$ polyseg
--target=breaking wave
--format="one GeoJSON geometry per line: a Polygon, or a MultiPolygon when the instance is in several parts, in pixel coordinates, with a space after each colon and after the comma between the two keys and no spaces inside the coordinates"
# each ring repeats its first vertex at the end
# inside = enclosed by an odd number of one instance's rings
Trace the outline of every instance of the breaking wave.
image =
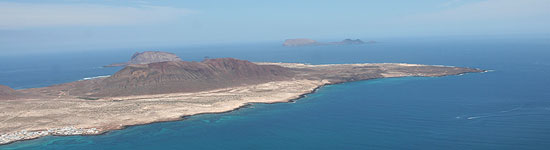
{"type": "Polygon", "coordinates": [[[88,77],[84,78],[78,81],[86,80],[90,80],[92,79],[103,78],[110,77],[110,75],[104,75],[102,76],[88,77]]]}
{"type": "MultiPolygon", "coordinates": [[[[500,117],[504,116],[501,114],[506,113],[507,113],[519,110],[524,106],[520,106],[512,109],[506,110],[505,110],[493,113],[490,113],[483,115],[476,116],[466,117],[466,119],[470,120],[482,118],[493,117],[500,117]]],[[[455,117],[458,119],[462,118],[461,116],[457,116],[459,117],[455,117]]]]}

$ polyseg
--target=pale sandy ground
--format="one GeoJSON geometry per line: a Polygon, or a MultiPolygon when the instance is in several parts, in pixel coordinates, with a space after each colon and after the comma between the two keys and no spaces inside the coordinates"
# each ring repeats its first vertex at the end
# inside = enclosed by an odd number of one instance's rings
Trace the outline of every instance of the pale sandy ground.
{"type": "Polygon", "coordinates": [[[150,95],[146,96],[124,97],[118,97],[101,100],[64,99],[54,100],[16,100],[0,101],[0,134],[7,134],[22,131],[45,131],[53,128],[72,127],[86,129],[97,128],[100,133],[108,130],[119,129],[125,126],[150,123],[162,121],[179,120],[182,116],[186,116],[205,113],[217,113],[229,111],[243,106],[249,103],[265,103],[286,102],[293,99],[299,98],[302,94],[309,93],[318,87],[327,83],[326,81],[298,80],[294,81],[280,81],[254,85],[194,93],[150,95]]]}
{"type": "MultiPolygon", "coordinates": [[[[184,116],[208,113],[217,113],[230,111],[251,103],[265,103],[286,102],[298,98],[304,94],[311,93],[317,88],[331,82],[320,78],[307,79],[303,78],[289,81],[278,81],[255,85],[251,85],[193,93],[180,93],[123,97],[114,97],[97,100],[86,100],[74,98],[35,99],[17,100],[8,100],[0,101],[0,145],[19,140],[30,139],[48,135],[96,134],[115,129],[120,129],[126,126],[144,124],[162,121],[180,120],[184,116]],[[67,128],[68,132],[46,132],[56,129],[67,128]],[[84,129],[84,132],[80,131],[74,129],[84,129]]],[[[257,63],[261,64],[273,64],[293,68],[306,68],[320,70],[327,69],[334,72],[334,66],[341,68],[345,71],[335,70],[342,76],[352,76],[371,72],[369,70],[361,67],[376,66],[385,69],[381,77],[426,76],[438,76],[447,74],[439,73],[423,74],[417,71],[407,71],[399,70],[405,67],[424,66],[426,65],[392,63],[384,64],[355,64],[333,65],[312,65],[292,63],[257,63]],[[362,71],[344,72],[357,68],[362,71]]]]}

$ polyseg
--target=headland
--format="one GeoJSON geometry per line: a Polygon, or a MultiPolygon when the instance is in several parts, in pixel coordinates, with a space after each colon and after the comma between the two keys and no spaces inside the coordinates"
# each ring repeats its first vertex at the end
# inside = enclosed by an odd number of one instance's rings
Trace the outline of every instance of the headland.
{"type": "Polygon", "coordinates": [[[483,70],[470,68],[458,67],[395,63],[338,64],[313,65],[297,63],[284,63],[252,62],[230,58],[219,58],[215,59],[207,59],[201,62],[171,61],[127,65],[122,69],[109,77],[78,81],[46,87],[16,90],[0,85],[0,145],[17,141],[37,138],[50,135],[95,135],[129,126],[158,122],[180,120],[185,116],[208,113],[220,113],[234,110],[252,103],[269,103],[288,102],[314,91],[323,85],[381,78],[414,76],[433,77],[463,74],[473,72],[483,72],[483,70]]]}

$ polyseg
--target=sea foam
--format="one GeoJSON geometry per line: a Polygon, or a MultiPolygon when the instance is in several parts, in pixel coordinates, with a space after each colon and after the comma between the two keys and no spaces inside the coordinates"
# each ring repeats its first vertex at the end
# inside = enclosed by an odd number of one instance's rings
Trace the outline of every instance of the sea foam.
{"type": "Polygon", "coordinates": [[[102,78],[110,77],[110,75],[102,75],[102,76],[88,77],[84,78],[78,81],[86,80],[88,80],[102,78]]]}

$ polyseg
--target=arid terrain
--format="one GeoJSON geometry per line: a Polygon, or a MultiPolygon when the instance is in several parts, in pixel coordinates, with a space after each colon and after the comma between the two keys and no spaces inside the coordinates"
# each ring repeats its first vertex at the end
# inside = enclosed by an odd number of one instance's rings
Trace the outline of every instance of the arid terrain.
{"type": "Polygon", "coordinates": [[[109,77],[86,80],[40,88],[14,90],[8,87],[0,86],[0,145],[15,141],[36,138],[49,135],[88,135],[97,134],[131,125],[136,125],[164,121],[180,120],[184,116],[207,113],[217,113],[230,111],[252,103],[266,103],[287,102],[313,92],[322,85],[380,78],[415,76],[433,77],[460,74],[472,72],[482,72],[483,70],[470,68],[393,63],[365,64],[345,64],[313,65],[294,63],[253,63],[243,60],[229,58],[209,59],[199,62],[170,61],[147,64],[130,65],[109,77]]]}

